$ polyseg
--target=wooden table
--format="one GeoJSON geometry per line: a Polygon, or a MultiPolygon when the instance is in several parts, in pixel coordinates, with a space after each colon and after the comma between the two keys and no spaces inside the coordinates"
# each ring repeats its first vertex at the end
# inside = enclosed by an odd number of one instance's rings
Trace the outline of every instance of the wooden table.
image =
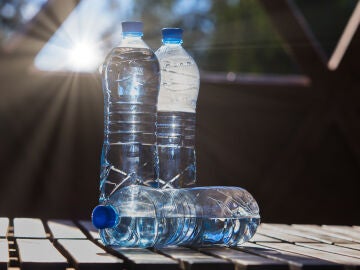
{"type": "Polygon", "coordinates": [[[360,227],[350,226],[262,224],[259,228],[257,233],[250,242],[236,248],[225,248],[213,247],[197,249],[183,248],[167,248],[158,250],[146,249],[128,249],[106,248],[101,244],[98,233],[89,221],[52,220],[44,221],[33,218],[16,218],[12,220],[5,218],[0,218],[0,269],[111,269],[145,269],[170,270],[175,269],[194,270],[198,269],[215,270],[258,269],[360,269],[360,227]]]}

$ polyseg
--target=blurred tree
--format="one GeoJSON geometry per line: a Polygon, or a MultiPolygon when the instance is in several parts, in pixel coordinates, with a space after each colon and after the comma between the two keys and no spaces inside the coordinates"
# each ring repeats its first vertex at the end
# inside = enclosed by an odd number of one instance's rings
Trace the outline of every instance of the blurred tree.
{"type": "Polygon", "coordinates": [[[19,1],[4,0],[0,2],[0,42],[3,42],[9,35],[12,31],[13,32],[20,24],[21,26],[22,18],[20,10],[23,1],[19,0],[19,1]]]}
{"type": "Polygon", "coordinates": [[[138,0],[134,6],[133,18],[142,18],[145,24],[145,38],[154,49],[160,46],[159,30],[164,27],[180,27],[184,29],[184,47],[194,56],[202,70],[212,71],[266,73],[298,73],[296,67],[284,50],[281,40],[273,28],[266,15],[257,1],[246,1],[230,0],[226,1],[210,0],[195,1],[191,0],[180,0],[172,1],[166,0],[158,1],[152,0],[148,1],[138,0]]]}
{"type": "MultiPolygon", "coordinates": [[[[109,10],[118,12],[118,19],[111,27],[107,27],[102,36],[104,40],[104,51],[116,45],[118,39],[113,39],[111,35],[118,35],[117,30],[122,20],[144,20],[145,39],[152,48],[157,49],[160,45],[160,29],[164,27],[181,27],[185,30],[184,35],[184,47],[194,56],[202,70],[228,72],[273,73],[287,74],[292,73],[299,73],[299,71],[261,6],[256,0],[229,0],[225,1],[215,0],[137,0],[133,1],[123,0],[106,0],[109,10]]],[[[321,0],[317,1],[295,0],[296,3],[304,14],[312,29],[329,55],[332,51],[357,1],[353,0],[321,0]]],[[[0,43],[7,39],[13,32],[18,30],[31,19],[47,0],[1,0],[0,5],[0,43]]]]}
{"type": "Polygon", "coordinates": [[[211,12],[215,18],[214,23],[215,26],[206,56],[202,58],[204,69],[218,71],[248,72],[255,73],[296,73],[297,71],[291,60],[284,50],[281,40],[272,26],[267,16],[257,1],[246,1],[232,0],[230,1],[213,1],[211,12]]]}
{"type": "Polygon", "coordinates": [[[8,39],[14,32],[21,30],[22,27],[36,15],[41,8],[48,0],[0,0],[0,43],[2,43],[8,39]]]}

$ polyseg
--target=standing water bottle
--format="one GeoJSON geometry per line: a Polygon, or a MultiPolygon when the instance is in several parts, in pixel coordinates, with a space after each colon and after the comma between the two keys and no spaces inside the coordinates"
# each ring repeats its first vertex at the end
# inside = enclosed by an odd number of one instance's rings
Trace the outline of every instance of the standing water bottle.
{"type": "Polygon", "coordinates": [[[119,188],[133,184],[139,184],[157,187],[157,176],[156,133],[156,109],[160,80],[159,63],[154,53],[142,39],[142,33],[143,24],[139,22],[122,22],[122,29],[123,36],[120,45],[112,50],[107,56],[102,69],[102,78],[104,98],[104,140],[101,158],[100,191],[100,202],[105,200],[119,188]]]}
{"type": "Polygon", "coordinates": [[[157,117],[157,141],[159,164],[159,185],[163,188],[174,188],[190,186],[196,183],[195,130],[196,104],[199,88],[199,70],[193,58],[186,52],[182,46],[182,29],[178,28],[165,28],[162,30],[163,40],[163,44],[155,53],[159,60],[161,71],[161,81],[157,107],[158,111],[157,117]]]}
{"type": "Polygon", "coordinates": [[[104,244],[125,247],[139,247],[190,246],[195,246],[199,247],[212,245],[227,246],[235,246],[247,241],[254,235],[260,222],[259,209],[255,200],[246,190],[235,187],[205,187],[174,189],[158,189],[142,186],[129,186],[122,189],[117,190],[104,205],[99,205],[93,210],[92,219],[94,226],[100,229],[100,235],[104,244]]]}

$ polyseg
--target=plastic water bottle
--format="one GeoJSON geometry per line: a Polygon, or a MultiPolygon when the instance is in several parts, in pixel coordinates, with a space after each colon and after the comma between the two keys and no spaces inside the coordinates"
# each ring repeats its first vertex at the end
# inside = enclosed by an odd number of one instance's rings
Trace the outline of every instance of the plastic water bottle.
{"type": "Polygon", "coordinates": [[[227,246],[235,246],[247,241],[254,235],[260,222],[259,209],[255,200],[246,190],[235,187],[205,187],[174,189],[156,189],[144,186],[137,186],[133,185],[116,191],[104,205],[99,205],[93,210],[92,219],[93,225],[99,229],[103,244],[124,247],[142,247],[187,246],[195,246],[199,247],[212,245],[227,246]]]}
{"type": "Polygon", "coordinates": [[[182,46],[182,29],[178,28],[165,28],[162,30],[163,40],[163,44],[155,53],[159,60],[161,71],[161,82],[157,107],[158,111],[157,126],[157,141],[159,164],[159,186],[165,188],[175,188],[191,186],[196,182],[195,130],[196,104],[199,88],[199,70],[193,58],[186,52],[182,46]]]}
{"type": "Polygon", "coordinates": [[[103,65],[102,76],[104,99],[104,140],[101,158],[100,193],[100,202],[106,200],[113,192],[122,187],[133,184],[147,185],[156,187],[158,184],[156,142],[156,109],[160,80],[159,63],[154,53],[142,39],[142,33],[143,24],[139,22],[122,22],[122,29],[123,37],[119,46],[113,49],[108,55],[103,65]]]}

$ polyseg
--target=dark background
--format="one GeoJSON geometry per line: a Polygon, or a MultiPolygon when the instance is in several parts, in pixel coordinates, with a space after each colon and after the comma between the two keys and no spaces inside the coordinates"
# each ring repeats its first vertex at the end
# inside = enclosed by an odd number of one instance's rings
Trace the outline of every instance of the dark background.
{"type": "MultiPolygon", "coordinates": [[[[360,224],[359,206],[360,154],[360,108],[359,27],[352,39],[340,64],[335,70],[330,70],[327,65],[357,1],[250,1],[215,1],[208,1],[210,8],[204,11],[190,10],[170,21],[156,19],[160,8],[169,9],[180,1],[138,1],[133,16],[141,17],[145,25],[145,39],[155,50],[159,45],[159,29],[164,26],[182,26],[185,30],[184,45],[198,63],[201,70],[201,84],[197,110],[197,153],[198,185],[234,185],[243,187],[252,193],[259,203],[263,221],[283,223],[360,224]],[[208,23],[213,23],[211,30],[203,29],[208,23]]],[[[103,96],[98,72],[91,73],[49,72],[38,70],[34,65],[34,58],[78,2],[74,1],[49,1],[31,21],[24,23],[2,19],[2,33],[12,29],[15,34],[10,38],[3,38],[0,62],[0,216],[26,216],[49,218],[89,218],[98,196],[100,157],[103,135],[103,96]]]]}

